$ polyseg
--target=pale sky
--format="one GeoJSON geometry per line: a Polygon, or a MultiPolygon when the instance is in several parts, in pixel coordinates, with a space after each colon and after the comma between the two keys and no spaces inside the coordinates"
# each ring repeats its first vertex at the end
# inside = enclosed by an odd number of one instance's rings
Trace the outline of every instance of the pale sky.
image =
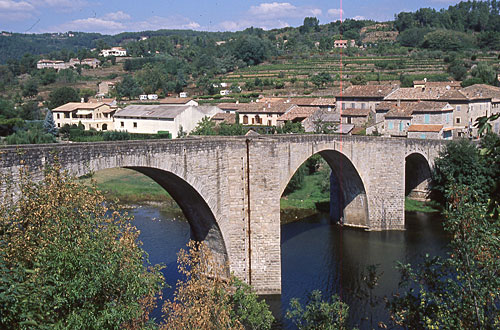
{"type": "MultiPolygon", "coordinates": [[[[0,0],[0,30],[32,33],[78,31],[111,34],[127,31],[137,31],[167,29],[190,29],[206,31],[230,31],[241,30],[251,26],[267,29],[301,25],[305,16],[316,16],[322,24],[340,19],[341,4],[339,0],[326,0],[306,1],[300,0],[270,1],[219,0],[215,1],[183,0],[150,0],[140,1],[118,0],[0,0]]],[[[403,0],[374,0],[370,1],[352,0],[342,0],[343,18],[370,19],[381,21],[393,19],[394,14],[404,11],[413,11],[421,7],[445,8],[458,2],[453,0],[423,0],[419,1],[403,0]]]]}

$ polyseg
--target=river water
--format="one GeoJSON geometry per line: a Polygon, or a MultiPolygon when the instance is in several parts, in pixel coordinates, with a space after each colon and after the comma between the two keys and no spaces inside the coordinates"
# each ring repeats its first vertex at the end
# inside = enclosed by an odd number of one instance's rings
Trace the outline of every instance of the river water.
{"type": "MultiPolygon", "coordinates": [[[[309,292],[316,289],[321,290],[325,299],[333,294],[341,295],[343,299],[350,307],[350,324],[361,329],[377,328],[378,321],[388,323],[389,317],[385,309],[384,297],[389,297],[398,290],[399,274],[395,267],[398,260],[404,263],[417,263],[425,253],[443,255],[448,240],[442,228],[440,216],[422,213],[406,213],[406,231],[367,232],[333,225],[326,214],[318,214],[281,226],[282,270],[282,295],[266,297],[275,315],[280,316],[285,314],[291,298],[296,297],[304,303],[309,292]],[[376,287],[371,292],[363,279],[368,265],[377,265],[376,270],[381,276],[376,287]]],[[[134,215],[136,227],[141,231],[140,236],[144,249],[148,252],[151,264],[162,263],[167,266],[164,272],[168,284],[173,287],[164,291],[164,297],[171,297],[178,277],[176,262],[176,253],[188,243],[190,236],[189,224],[181,217],[161,211],[157,207],[141,206],[129,211],[134,215]]],[[[288,320],[282,318],[278,323],[278,327],[293,328],[288,320]]],[[[158,308],[152,315],[158,319],[161,314],[158,308]]]]}

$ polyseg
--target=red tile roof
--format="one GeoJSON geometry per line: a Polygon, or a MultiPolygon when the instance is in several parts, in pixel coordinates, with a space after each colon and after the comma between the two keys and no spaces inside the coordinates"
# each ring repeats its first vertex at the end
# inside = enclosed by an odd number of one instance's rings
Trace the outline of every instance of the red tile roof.
{"type": "Polygon", "coordinates": [[[410,125],[408,129],[408,132],[440,132],[442,128],[443,130],[443,125],[435,125],[423,124],[419,125],[415,124],[414,125],[410,125]]]}
{"type": "Polygon", "coordinates": [[[337,97],[355,97],[376,98],[384,98],[394,90],[398,87],[394,85],[353,85],[343,91],[342,95],[338,94],[337,97]]]}

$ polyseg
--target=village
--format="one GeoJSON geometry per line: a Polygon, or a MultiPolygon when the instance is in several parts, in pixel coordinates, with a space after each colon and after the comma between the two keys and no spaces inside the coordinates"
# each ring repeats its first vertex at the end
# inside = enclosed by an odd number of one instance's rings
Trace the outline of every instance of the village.
{"type": "MultiPolygon", "coordinates": [[[[488,117],[500,112],[500,88],[482,84],[477,84],[462,88],[459,81],[432,82],[425,80],[413,82],[413,87],[400,87],[395,84],[381,84],[353,85],[330,97],[261,97],[249,103],[221,103],[214,105],[204,105],[182,92],[179,97],[168,97],[159,99],[156,94],[140,95],[139,99],[123,103],[107,97],[101,93],[85,102],[73,102],[51,109],[56,126],[60,129],[66,125],[83,125],[85,130],[109,131],[124,131],[141,134],[157,134],[161,132],[169,132],[172,138],[181,137],[178,132],[189,133],[206,117],[217,125],[238,123],[258,132],[269,132],[272,127],[283,127],[287,122],[300,123],[305,133],[327,133],[351,135],[374,135],[388,137],[400,137],[424,139],[435,139],[478,138],[478,129],[475,125],[477,119],[484,116],[488,117]]],[[[492,131],[498,134],[500,130],[500,118],[492,123],[492,131]]]]}

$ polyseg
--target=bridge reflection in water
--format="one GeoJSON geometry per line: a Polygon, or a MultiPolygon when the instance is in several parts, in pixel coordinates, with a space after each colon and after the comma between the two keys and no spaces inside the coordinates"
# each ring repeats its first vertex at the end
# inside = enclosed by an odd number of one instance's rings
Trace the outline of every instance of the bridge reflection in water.
{"type": "MultiPolygon", "coordinates": [[[[443,254],[447,239],[442,229],[440,216],[417,213],[406,213],[406,231],[367,232],[362,230],[343,228],[341,240],[339,226],[333,225],[326,214],[313,216],[281,226],[282,295],[265,296],[275,315],[285,327],[290,323],[282,318],[292,297],[297,297],[304,303],[309,292],[316,289],[322,290],[324,298],[339,293],[340,286],[339,279],[340,267],[342,272],[342,291],[344,301],[350,305],[350,324],[361,329],[375,328],[378,321],[389,322],[382,298],[395,292],[400,279],[399,274],[394,268],[396,261],[416,263],[422,254],[443,254]],[[377,303],[371,307],[362,296],[364,288],[361,277],[365,267],[374,264],[379,264],[378,270],[383,273],[379,284],[373,292],[377,303]],[[375,323],[370,328],[370,316],[375,323]]],[[[171,287],[164,291],[164,296],[171,298],[178,276],[176,265],[176,254],[179,249],[184,247],[190,236],[190,227],[186,221],[167,213],[163,213],[153,207],[139,207],[130,211],[135,217],[135,223],[141,232],[140,238],[144,243],[144,248],[149,254],[152,263],[166,263],[165,275],[171,287]]],[[[157,319],[162,315],[159,307],[153,313],[157,319]]]]}

